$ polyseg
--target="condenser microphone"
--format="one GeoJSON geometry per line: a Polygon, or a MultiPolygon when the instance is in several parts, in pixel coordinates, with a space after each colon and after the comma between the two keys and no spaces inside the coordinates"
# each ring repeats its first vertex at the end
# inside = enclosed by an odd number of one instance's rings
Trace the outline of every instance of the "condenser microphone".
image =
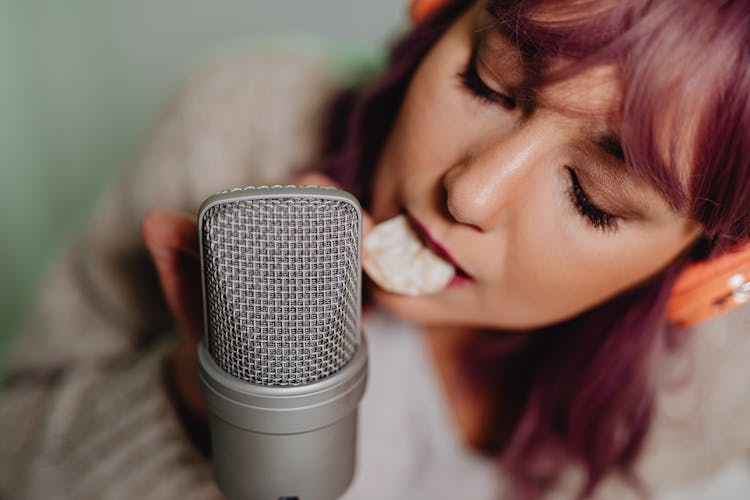
{"type": "Polygon", "coordinates": [[[201,207],[199,216],[206,333],[199,347],[200,387],[210,411],[213,472],[216,483],[228,500],[331,500],[339,497],[347,488],[354,474],[358,404],[365,389],[367,369],[366,346],[361,331],[361,208],[353,195],[334,188],[287,186],[236,189],[209,197],[201,207]]]}

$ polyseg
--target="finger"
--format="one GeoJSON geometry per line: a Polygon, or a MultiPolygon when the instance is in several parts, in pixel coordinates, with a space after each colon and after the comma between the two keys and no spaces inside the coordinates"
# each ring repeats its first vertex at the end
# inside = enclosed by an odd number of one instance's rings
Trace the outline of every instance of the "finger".
{"type": "Polygon", "coordinates": [[[330,177],[320,172],[308,172],[294,179],[294,184],[302,186],[310,186],[333,187],[341,189],[340,184],[330,177]]]}
{"type": "Polygon", "coordinates": [[[196,342],[201,338],[203,331],[203,313],[199,251],[199,240],[197,224],[194,218],[177,212],[161,209],[154,209],[146,215],[142,224],[143,239],[155,265],[164,296],[180,330],[196,342]]]}
{"type": "Polygon", "coordinates": [[[147,213],[142,222],[142,234],[145,242],[150,251],[156,252],[156,257],[161,257],[160,251],[172,249],[194,256],[197,260],[199,256],[199,239],[196,219],[189,215],[167,209],[153,209],[147,213]]]}
{"type": "Polygon", "coordinates": [[[362,212],[362,239],[366,238],[369,233],[375,225],[372,216],[364,210],[362,212]]]}

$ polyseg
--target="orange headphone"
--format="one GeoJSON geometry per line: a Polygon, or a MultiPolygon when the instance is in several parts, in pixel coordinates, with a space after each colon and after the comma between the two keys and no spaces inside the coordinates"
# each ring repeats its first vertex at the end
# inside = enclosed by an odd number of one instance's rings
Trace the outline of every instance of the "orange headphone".
{"type": "Polygon", "coordinates": [[[746,244],[726,253],[715,259],[692,264],[683,271],[672,290],[667,309],[667,316],[672,322],[682,326],[694,325],[702,321],[750,302],[750,244],[746,244]]]}
{"type": "Polygon", "coordinates": [[[411,20],[415,23],[419,22],[442,5],[446,0],[411,0],[409,8],[409,13],[411,20]]]}
{"type": "MultiPolygon", "coordinates": [[[[691,265],[683,271],[673,288],[667,307],[667,316],[670,321],[681,326],[688,326],[696,324],[746,303],[750,303],[750,244],[746,244],[710,261],[705,261],[691,265]]],[[[420,22],[445,3],[445,0],[411,0],[408,13],[414,23],[420,22]]]]}

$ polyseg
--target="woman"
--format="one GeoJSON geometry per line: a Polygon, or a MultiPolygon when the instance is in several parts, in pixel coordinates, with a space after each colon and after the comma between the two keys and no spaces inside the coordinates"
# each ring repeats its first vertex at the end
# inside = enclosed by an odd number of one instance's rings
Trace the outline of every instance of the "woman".
{"type": "MultiPolygon", "coordinates": [[[[351,106],[345,95],[334,104],[326,142],[298,133],[263,159],[263,132],[225,125],[245,123],[252,84],[244,67],[196,80],[157,134],[132,180],[110,197],[83,248],[74,249],[52,279],[11,366],[2,423],[17,419],[8,450],[30,449],[21,469],[9,468],[2,487],[38,499],[66,484],[78,497],[96,491],[158,497],[215,495],[205,462],[169,417],[158,374],[166,358],[164,384],[189,438],[204,445],[206,411],[198,392],[194,346],[202,331],[194,218],[163,210],[150,211],[142,231],[181,337],[177,344],[160,342],[166,321],[132,233],[146,210],[159,205],[193,212],[204,196],[220,188],[285,180],[316,165],[323,171],[295,178],[298,184],[340,184],[357,194],[368,212],[366,228],[404,212],[451,255],[462,277],[442,292],[414,298],[367,287],[373,306],[419,329],[416,351],[425,354],[445,403],[450,423],[466,449],[499,459],[454,455],[455,462],[428,465],[419,485],[409,476],[394,478],[365,454],[358,475],[384,481],[381,490],[356,478],[351,498],[456,498],[450,483],[459,483],[464,498],[627,497],[641,490],[660,494],[696,475],[706,478],[750,448],[750,439],[724,415],[750,415],[747,399],[726,392],[728,380],[746,380],[750,375],[720,357],[750,352],[743,316],[733,315],[713,337],[733,342],[723,350],[666,322],[667,299],[679,274],[689,263],[720,255],[748,240],[750,166],[748,162],[747,2],[514,2],[452,1],[428,13],[399,44],[385,73],[351,106]],[[682,443],[696,428],[670,430],[665,422],[675,396],[702,394],[694,377],[721,373],[710,382],[724,397],[698,401],[702,415],[689,424],[719,426],[722,434],[703,429],[692,448],[682,443]],[[471,475],[489,465],[507,480],[500,486],[471,475]],[[694,368],[678,373],[680,364],[693,359],[694,368]],[[457,470],[462,474],[447,481],[444,473],[457,470]],[[36,437],[20,424],[43,431],[36,437]]],[[[286,129],[320,123],[325,113],[317,95],[322,77],[313,71],[289,90],[298,105],[286,129]]],[[[386,438],[391,428],[373,432],[365,410],[363,434],[386,438]]],[[[385,327],[365,328],[376,347],[385,327]]]]}

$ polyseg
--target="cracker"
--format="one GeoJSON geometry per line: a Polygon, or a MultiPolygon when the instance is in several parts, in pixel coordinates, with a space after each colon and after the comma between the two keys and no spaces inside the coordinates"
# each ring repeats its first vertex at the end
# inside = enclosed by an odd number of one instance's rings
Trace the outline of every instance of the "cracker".
{"type": "Polygon", "coordinates": [[[438,292],[446,288],[456,273],[454,266],[436,254],[423,244],[404,215],[399,215],[375,225],[363,243],[363,269],[376,284],[387,291],[399,294],[414,296],[438,292]]]}

